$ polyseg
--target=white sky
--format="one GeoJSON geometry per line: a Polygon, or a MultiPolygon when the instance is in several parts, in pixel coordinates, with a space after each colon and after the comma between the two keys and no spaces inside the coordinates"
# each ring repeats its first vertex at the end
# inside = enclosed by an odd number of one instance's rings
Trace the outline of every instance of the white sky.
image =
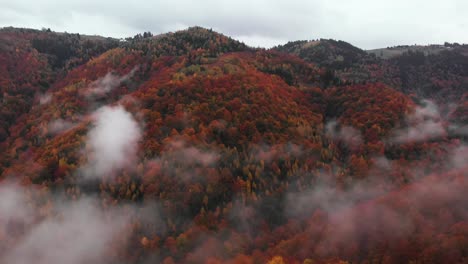
{"type": "Polygon", "coordinates": [[[46,27],[56,31],[66,31],[71,33],[92,34],[114,37],[128,37],[144,31],[150,31],[156,34],[182,29],[196,25],[206,27],[240,40],[251,46],[269,47],[292,40],[331,38],[347,41],[361,48],[368,49],[407,44],[431,44],[447,42],[468,43],[468,0],[447,0],[443,1],[425,0],[394,0],[390,1],[374,0],[233,0],[125,0],[0,0],[0,27],[9,26],[36,28],[46,27]]]}

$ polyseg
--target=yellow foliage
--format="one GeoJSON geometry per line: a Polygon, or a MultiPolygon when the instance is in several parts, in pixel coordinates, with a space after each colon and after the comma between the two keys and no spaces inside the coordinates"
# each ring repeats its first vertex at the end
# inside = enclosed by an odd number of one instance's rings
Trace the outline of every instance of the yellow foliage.
{"type": "Polygon", "coordinates": [[[285,264],[285,263],[282,257],[280,256],[276,256],[272,258],[268,263],[269,264],[285,264]]]}

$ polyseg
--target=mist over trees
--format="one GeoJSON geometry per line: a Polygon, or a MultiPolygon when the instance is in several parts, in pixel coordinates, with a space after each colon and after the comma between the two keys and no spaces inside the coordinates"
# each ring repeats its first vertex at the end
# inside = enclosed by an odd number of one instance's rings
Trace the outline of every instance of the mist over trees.
{"type": "Polygon", "coordinates": [[[269,50],[253,48],[209,29],[194,27],[186,30],[154,36],[149,31],[124,40],[24,29],[5,28],[0,30],[0,240],[0,263],[375,263],[464,263],[468,261],[468,206],[467,189],[468,139],[467,45],[447,45],[438,53],[406,51],[390,58],[379,57],[340,40],[295,41],[269,50]]]}

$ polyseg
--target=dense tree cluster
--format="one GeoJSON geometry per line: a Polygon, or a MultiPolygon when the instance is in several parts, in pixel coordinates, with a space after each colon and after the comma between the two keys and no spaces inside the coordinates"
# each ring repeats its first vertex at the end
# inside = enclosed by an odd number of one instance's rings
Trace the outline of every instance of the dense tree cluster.
{"type": "Polygon", "coordinates": [[[155,36],[140,37],[129,40],[124,45],[128,50],[137,49],[143,51],[144,54],[151,57],[170,56],[187,56],[190,62],[208,62],[214,57],[226,52],[241,51],[250,49],[244,44],[218,33],[212,31],[212,30],[199,27],[191,27],[190,29],[155,36]]]}
{"type": "Polygon", "coordinates": [[[466,83],[465,59],[448,52],[436,55],[406,54],[384,62],[342,41],[295,42],[272,50],[257,50],[210,30],[197,27],[156,37],[148,33],[121,42],[72,34],[6,29],[0,33],[0,89],[2,93],[0,139],[0,185],[13,179],[29,189],[27,203],[37,213],[36,218],[24,225],[9,223],[9,232],[0,231],[0,256],[14,246],[34,224],[55,213],[57,195],[68,201],[76,201],[88,196],[97,197],[100,210],[107,212],[120,208],[133,217],[121,232],[130,234],[122,249],[113,241],[109,255],[124,263],[285,263],[463,263],[468,260],[468,229],[466,187],[466,148],[467,96],[461,85],[466,83]],[[96,111],[99,106],[122,106],[141,126],[141,137],[136,145],[134,164],[106,172],[102,177],[82,182],[91,173],[86,166],[94,159],[88,132],[95,129],[96,111]],[[445,89],[431,98],[442,107],[436,109],[426,96],[437,87],[445,89]],[[455,107],[442,100],[446,94],[458,96],[455,107]],[[422,131],[429,129],[436,131],[422,138],[422,131]],[[158,215],[149,219],[147,209],[158,215]],[[365,76],[365,82],[351,76],[365,76]]]}
{"type": "Polygon", "coordinates": [[[390,52],[393,56],[375,56],[374,51],[366,52],[343,41],[327,40],[322,39],[315,41],[296,41],[274,48],[280,51],[296,55],[307,61],[330,69],[337,82],[343,84],[359,84],[369,82],[382,82],[407,94],[414,94],[423,98],[432,98],[442,104],[448,102],[457,102],[466,90],[468,77],[467,58],[467,45],[459,45],[431,46],[418,46],[414,47],[404,46],[382,49],[381,52],[390,52]]]}
{"type": "Polygon", "coordinates": [[[282,52],[294,54],[307,61],[315,63],[320,66],[329,68],[333,70],[338,70],[350,67],[355,64],[363,60],[367,56],[366,52],[343,41],[338,41],[331,39],[319,39],[321,40],[307,41],[296,41],[290,42],[282,46],[274,48],[282,52]]]}

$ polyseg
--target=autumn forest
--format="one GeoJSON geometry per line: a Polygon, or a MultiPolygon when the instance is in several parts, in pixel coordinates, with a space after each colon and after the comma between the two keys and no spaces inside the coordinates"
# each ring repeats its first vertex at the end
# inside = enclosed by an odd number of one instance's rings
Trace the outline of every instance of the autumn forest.
{"type": "Polygon", "coordinates": [[[159,263],[303,264],[388,263],[468,263],[468,45],[455,43],[427,46],[399,46],[367,51],[343,41],[324,39],[291,42],[269,49],[255,48],[212,30],[199,27],[158,35],[147,32],[123,39],[9,27],[0,29],[0,264],[159,263]]]}

